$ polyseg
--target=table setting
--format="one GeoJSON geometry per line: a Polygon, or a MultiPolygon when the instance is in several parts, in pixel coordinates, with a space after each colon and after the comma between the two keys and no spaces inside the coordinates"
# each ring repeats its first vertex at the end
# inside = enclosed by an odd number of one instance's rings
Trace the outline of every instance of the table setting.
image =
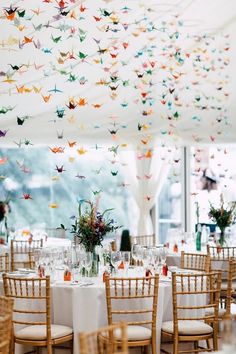
{"type": "MultiPolygon", "coordinates": [[[[114,242],[104,242],[106,234],[119,228],[111,218],[105,217],[107,210],[101,214],[92,202],[88,202],[84,211],[84,203],[79,204],[79,215],[74,221],[72,228],[73,240],[44,237],[43,233],[30,231],[26,228],[13,236],[17,241],[26,240],[34,242],[43,237],[42,245],[32,250],[33,270],[21,266],[9,275],[18,278],[30,279],[50,277],[52,323],[55,323],[73,328],[74,334],[74,354],[79,353],[78,342],[75,335],[84,331],[94,330],[107,324],[107,314],[105,284],[104,283],[107,276],[118,277],[121,285],[124,278],[147,278],[159,274],[156,341],[157,351],[160,351],[162,322],[173,321],[172,304],[172,273],[187,275],[190,286],[196,286],[196,275],[199,271],[180,268],[180,250],[192,250],[194,243],[180,240],[180,246],[176,247],[176,239],[172,248],[169,244],[153,246],[145,246],[137,244],[133,244],[130,251],[119,251],[114,248],[114,242]]],[[[183,304],[191,307],[204,305],[207,301],[206,296],[195,293],[182,298],[183,304]]],[[[3,294],[2,282],[0,282],[0,293],[3,294]]],[[[182,285],[177,283],[177,288],[182,285]]],[[[188,317],[188,311],[184,316],[188,317]]],[[[17,348],[16,354],[20,353],[17,348]]]]}
{"type": "MultiPolygon", "coordinates": [[[[172,272],[181,273],[181,269],[175,266],[170,267],[165,274],[167,252],[165,247],[150,247],[150,248],[134,245],[131,252],[110,251],[99,246],[95,249],[100,258],[97,276],[91,276],[92,256],[92,252],[87,252],[83,245],[77,244],[73,244],[69,247],[61,249],[51,248],[43,248],[35,251],[34,257],[35,265],[34,270],[20,268],[16,271],[10,274],[16,277],[27,277],[27,278],[50,275],[52,300],[52,318],[53,322],[72,327],[75,334],[84,331],[94,329],[107,324],[106,303],[104,280],[104,276],[110,275],[123,278],[130,277],[138,277],[149,276],[156,273],[160,275],[159,282],[158,304],[157,317],[157,348],[160,348],[160,341],[161,325],[163,321],[168,321],[172,320],[172,272]],[[63,307],[61,305],[63,298],[63,307]]],[[[195,304],[205,300],[197,297],[189,299],[190,303],[195,304]]],[[[76,340],[74,342],[74,353],[78,353],[78,344],[76,340]]],[[[0,294],[4,293],[0,282],[0,294]]],[[[190,274],[191,271],[184,270],[184,272],[190,274]]]]}

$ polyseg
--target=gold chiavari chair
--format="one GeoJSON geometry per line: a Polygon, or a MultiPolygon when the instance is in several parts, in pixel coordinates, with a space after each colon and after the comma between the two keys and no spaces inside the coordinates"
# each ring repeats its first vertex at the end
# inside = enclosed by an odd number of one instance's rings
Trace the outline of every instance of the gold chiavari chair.
{"type": "Polygon", "coordinates": [[[63,228],[46,228],[45,231],[45,235],[46,233],[47,237],[52,238],[50,237],[59,238],[66,238],[66,230],[63,228]]]}
{"type": "Polygon", "coordinates": [[[231,286],[231,297],[235,298],[234,299],[234,303],[235,302],[236,296],[236,259],[232,258],[230,260],[230,270],[231,286]]]}
{"type": "Polygon", "coordinates": [[[155,234],[150,234],[152,235],[143,235],[131,236],[131,243],[133,244],[137,244],[143,246],[148,246],[152,247],[155,246],[155,234]]]}
{"type": "Polygon", "coordinates": [[[5,255],[0,255],[0,272],[9,272],[10,268],[9,259],[9,254],[7,253],[3,254],[5,255]]]}
{"type": "Polygon", "coordinates": [[[3,296],[0,296],[0,354],[9,354],[10,350],[10,346],[12,329],[12,314],[13,300],[3,296]]]}
{"type": "Polygon", "coordinates": [[[5,296],[14,300],[13,317],[13,343],[16,343],[36,347],[34,348],[47,347],[47,354],[52,354],[52,346],[67,342],[72,343],[70,349],[72,354],[73,340],[73,329],[67,326],[51,324],[51,305],[50,282],[50,277],[42,278],[32,278],[12,277],[6,274],[3,274],[3,280],[5,296]]]}
{"type": "MultiPolygon", "coordinates": [[[[159,275],[154,275],[156,276],[137,278],[112,278],[108,276],[105,278],[108,324],[111,325],[123,320],[127,325],[127,331],[128,347],[142,347],[151,345],[152,349],[152,354],[156,354],[156,328],[157,306],[158,293],[159,275]]],[[[121,337],[117,335],[117,339],[121,339],[121,337]]]]}
{"type": "Polygon", "coordinates": [[[209,254],[205,255],[206,254],[185,253],[184,251],[181,251],[181,268],[184,269],[188,269],[192,270],[209,272],[210,266],[210,258],[209,254]]]}
{"type": "Polygon", "coordinates": [[[31,240],[33,241],[25,240],[11,240],[11,271],[14,271],[18,269],[16,268],[23,267],[33,269],[35,266],[33,255],[35,249],[38,249],[43,247],[43,239],[39,239],[41,240],[31,240]]]}
{"type": "MultiPolygon", "coordinates": [[[[225,266],[226,263],[226,267],[221,268],[222,266],[222,261],[218,261],[219,265],[218,270],[222,272],[222,277],[223,277],[221,285],[221,292],[220,296],[221,300],[221,306],[224,305],[224,307],[219,309],[219,316],[224,319],[227,318],[231,318],[231,305],[233,301],[234,303],[234,299],[236,296],[236,261],[233,257],[226,261],[223,261],[225,266]]],[[[214,271],[216,268],[217,260],[213,260],[212,262],[214,266],[214,269],[211,269],[214,271]]]]}
{"type": "Polygon", "coordinates": [[[127,335],[127,325],[124,323],[120,323],[100,328],[96,331],[89,332],[87,333],[83,332],[79,334],[80,354],[104,354],[102,353],[111,354],[128,354],[127,335]],[[120,338],[118,342],[116,339],[118,333],[120,338]]]}
{"type": "MultiPolygon", "coordinates": [[[[207,351],[218,350],[217,332],[218,330],[218,314],[219,300],[221,281],[221,273],[217,272],[216,273],[180,274],[173,273],[172,278],[173,317],[173,321],[163,322],[161,332],[162,336],[162,340],[169,340],[173,341],[173,354],[181,353],[207,351]],[[193,342],[194,346],[194,350],[180,350],[180,342],[193,342]],[[190,301],[192,295],[202,297],[201,303],[199,305],[191,306],[190,301]],[[207,344],[207,348],[203,348],[199,347],[199,341],[206,340],[207,344]],[[206,311],[211,308],[215,309],[211,314],[207,314],[206,311]],[[210,339],[213,339],[213,348],[211,348],[210,339]]],[[[163,348],[161,352],[166,352],[163,348]]]]}
{"type": "Polygon", "coordinates": [[[207,245],[207,252],[210,256],[210,258],[218,259],[216,258],[223,259],[227,259],[232,258],[230,257],[236,258],[236,247],[229,247],[223,246],[225,247],[217,246],[213,246],[207,245]]]}

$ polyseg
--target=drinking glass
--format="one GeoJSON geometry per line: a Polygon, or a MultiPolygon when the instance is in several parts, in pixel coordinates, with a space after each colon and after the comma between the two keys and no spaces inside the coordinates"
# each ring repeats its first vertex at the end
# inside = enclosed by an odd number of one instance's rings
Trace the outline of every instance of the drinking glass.
{"type": "Polygon", "coordinates": [[[124,264],[125,273],[126,273],[127,275],[128,271],[130,264],[130,252],[126,251],[125,251],[123,252],[122,253],[122,260],[124,264]]]}
{"type": "Polygon", "coordinates": [[[113,266],[115,270],[115,273],[117,273],[119,265],[120,265],[121,261],[121,252],[119,251],[112,251],[111,254],[111,263],[113,266]]]}
{"type": "Polygon", "coordinates": [[[146,247],[142,247],[142,258],[143,268],[146,269],[147,269],[151,262],[151,250],[146,247]]]}
{"type": "Polygon", "coordinates": [[[140,260],[141,256],[141,246],[137,244],[133,244],[132,247],[132,252],[131,250],[132,256],[132,257],[136,263],[140,260]]]}
{"type": "Polygon", "coordinates": [[[78,281],[79,274],[81,266],[81,262],[83,257],[84,252],[81,248],[80,245],[73,244],[72,247],[72,251],[71,255],[72,261],[71,260],[72,266],[72,281],[73,283],[77,283],[78,281]]]}
{"type": "Polygon", "coordinates": [[[166,247],[161,247],[160,250],[160,260],[162,265],[164,265],[166,263],[167,251],[166,247]]]}

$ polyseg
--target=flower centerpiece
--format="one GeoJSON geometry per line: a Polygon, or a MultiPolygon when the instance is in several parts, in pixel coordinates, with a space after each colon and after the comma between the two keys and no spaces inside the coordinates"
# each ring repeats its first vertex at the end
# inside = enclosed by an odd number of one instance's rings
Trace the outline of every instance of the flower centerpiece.
{"type": "MultiPolygon", "coordinates": [[[[75,218],[75,222],[72,226],[72,231],[71,231],[74,235],[75,242],[84,246],[86,252],[90,252],[93,253],[93,258],[95,262],[97,257],[95,251],[95,246],[102,246],[102,242],[104,237],[107,233],[113,232],[121,226],[115,226],[115,221],[106,214],[113,209],[107,209],[102,213],[97,210],[97,203],[95,204],[90,201],[86,201],[82,200],[84,201],[79,203],[78,213],[78,217],[75,218]],[[82,206],[86,203],[86,207],[82,211],[82,206]]],[[[93,270],[97,267],[94,263],[92,266],[91,272],[94,273],[93,270]]]]}
{"type": "Polygon", "coordinates": [[[216,223],[220,230],[220,237],[219,242],[222,247],[225,242],[225,229],[235,222],[236,212],[236,202],[233,202],[227,205],[226,206],[223,199],[223,195],[221,195],[220,200],[220,208],[215,208],[210,202],[210,206],[209,217],[216,223]]]}

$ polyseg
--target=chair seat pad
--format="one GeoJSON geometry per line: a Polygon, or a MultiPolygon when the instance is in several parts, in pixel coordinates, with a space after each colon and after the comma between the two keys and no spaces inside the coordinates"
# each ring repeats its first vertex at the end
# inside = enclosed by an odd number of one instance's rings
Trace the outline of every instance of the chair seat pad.
{"type": "MultiPolygon", "coordinates": [[[[196,335],[209,334],[213,332],[213,330],[211,326],[201,321],[196,321],[192,320],[180,321],[182,320],[178,321],[178,331],[179,335],[196,335]]],[[[173,325],[173,321],[166,321],[168,322],[163,322],[162,327],[163,332],[172,333],[174,332],[173,325]]]]}
{"type": "MultiPolygon", "coordinates": [[[[33,326],[28,326],[22,329],[17,331],[15,334],[15,338],[19,339],[32,340],[45,340],[47,339],[46,330],[46,326],[44,325],[31,325],[33,326]]],[[[51,339],[55,339],[69,335],[73,333],[73,329],[67,326],[53,324],[52,326],[51,324],[51,339]]]]}
{"type": "MultiPolygon", "coordinates": [[[[128,325],[127,328],[127,337],[128,341],[138,341],[150,339],[152,337],[152,333],[150,329],[143,326],[133,325],[128,325]]],[[[116,329],[114,332],[114,335],[118,340],[121,339],[121,331],[120,329],[116,329]]],[[[102,334],[106,337],[107,337],[107,333],[102,334]]]]}
{"type": "MultiPolygon", "coordinates": [[[[228,281],[222,281],[221,286],[221,290],[222,290],[226,291],[228,287],[228,281]]],[[[232,281],[232,289],[235,290],[236,290],[236,280],[232,281]]]]}

